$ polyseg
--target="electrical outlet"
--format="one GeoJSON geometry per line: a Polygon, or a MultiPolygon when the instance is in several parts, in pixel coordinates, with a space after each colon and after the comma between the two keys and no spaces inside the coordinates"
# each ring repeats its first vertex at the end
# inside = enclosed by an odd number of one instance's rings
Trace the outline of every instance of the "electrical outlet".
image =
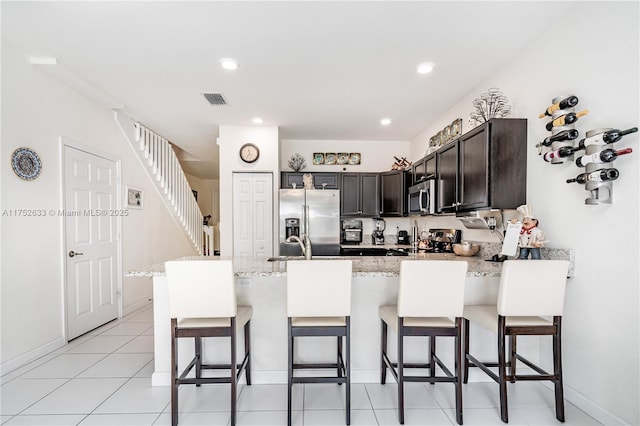
{"type": "Polygon", "coordinates": [[[237,278],[236,281],[238,287],[251,287],[252,283],[252,279],[250,278],[237,278]]]}

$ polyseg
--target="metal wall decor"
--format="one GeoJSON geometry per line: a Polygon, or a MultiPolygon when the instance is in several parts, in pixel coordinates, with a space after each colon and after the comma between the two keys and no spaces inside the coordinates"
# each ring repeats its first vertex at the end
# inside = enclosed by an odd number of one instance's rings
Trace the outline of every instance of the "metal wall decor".
{"type": "Polygon", "coordinates": [[[21,147],[14,151],[11,158],[11,162],[14,173],[23,180],[33,180],[37,178],[41,172],[42,168],[42,164],[40,158],[36,152],[29,148],[21,147]]]}
{"type": "Polygon", "coordinates": [[[494,87],[495,88],[489,88],[487,92],[480,95],[480,97],[475,99],[472,104],[475,109],[475,111],[470,114],[470,124],[472,121],[476,124],[481,124],[488,121],[493,118],[505,118],[511,113],[511,107],[508,103],[508,100],[499,89],[494,87]]]}
{"type": "Polygon", "coordinates": [[[613,148],[613,143],[618,141],[624,136],[639,131],[636,127],[624,130],[608,128],[600,128],[587,131],[584,138],[575,143],[580,133],[575,127],[575,123],[583,116],[590,112],[586,109],[575,113],[574,107],[580,102],[576,95],[563,95],[553,99],[551,104],[544,112],[540,114],[538,118],[551,118],[544,127],[553,133],[537,144],[540,156],[544,151],[543,159],[552,164],[561,164],[567,162],[572,162],[578,167],[584,167],[584,171],[573,178],[565,180],[569,183],[576,183],[584,185],[585,190],[590,191],[590,197],[585,199],[586,205],[611,204],[613,183],[620,175],[619,170],[613,166],[614,160],[619,156],[628,154],[632,152],[631,148],[617,150],[613,148]],[[574,161],[574,155],[579,155],[574,161]]]}
{"type": "Polygon", "coordinates": [[[303,157],[298,153],[294,153],[291,157],[288,162],[288,166],[293,170],[296,172],[298,172],[306,167],[306,163],[304,157],[303,157]]]}

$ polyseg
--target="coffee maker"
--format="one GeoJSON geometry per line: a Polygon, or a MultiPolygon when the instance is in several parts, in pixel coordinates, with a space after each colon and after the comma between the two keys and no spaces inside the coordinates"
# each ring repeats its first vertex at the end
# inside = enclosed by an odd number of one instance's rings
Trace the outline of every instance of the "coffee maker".
{"type": "Polygon", "coordinates": [[[374,218],[374,229],[372,233],[372,243],[376,245],[384,245],[384,232],[386,225],[384,219],[380,218],[374,218]]]}

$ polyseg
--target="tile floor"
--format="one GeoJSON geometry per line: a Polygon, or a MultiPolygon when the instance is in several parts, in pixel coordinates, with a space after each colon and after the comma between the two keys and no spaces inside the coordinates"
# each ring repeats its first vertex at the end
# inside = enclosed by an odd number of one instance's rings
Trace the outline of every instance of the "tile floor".
{"type": "MultiPolygon", "coordinates": [[[[153,324],[151,307],[146,307],[123,318],[112,322],[73,341],[69,345],[2,377],[0,391],[1,425],[170,425],[170,393],[168,387],[150,387],[150,378],[153,368],[153,324]]],[[[344,425],[344,408],[343,388],[332,384],[310,384],[294,386],[294,425],[344,425]]],[[[405,425],[455,425],[453,385],[443,384],[434,385],[411,383],[406,388],[405,425]]],[[[228,425],[230,420],[228,385],[204,385],[199,388],[184,385],[180,389],[180,425],[228,425]]],[[[286,385],[253,385],[239,387],[237,425],[286,425],[286,385]]],[[[396,385],[352,384],[352,425],[397,425],[396,385]]],[[[519,382],[509,388],[510,425],[559,425],[554,416],[553,393],[541,384],[533,382],[519,382]]],[[[464,425],[501,425],[497,384],[489,383],[471,383],[464,386],[464,425]]],[[[567,402],[566,407],[566,425],[598,425],[597,421],[567,402]]]]}

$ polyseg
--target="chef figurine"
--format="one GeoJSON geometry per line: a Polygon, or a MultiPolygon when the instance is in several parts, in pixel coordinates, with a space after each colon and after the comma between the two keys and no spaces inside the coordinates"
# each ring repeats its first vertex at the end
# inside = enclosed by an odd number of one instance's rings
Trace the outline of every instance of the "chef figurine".
{"type": "Polygon", "coordinates": [[[528,259],[530,253],[532,258],[537,260],[541,259],[540,249],[544,243],[544,233],[538,226],[539,221],[534,217],[530,205],[522,205],[517,208],[517,211],[523,215],[522,226],[518,244],[520,248],[519,255],[519,259],[528,259]]]}

